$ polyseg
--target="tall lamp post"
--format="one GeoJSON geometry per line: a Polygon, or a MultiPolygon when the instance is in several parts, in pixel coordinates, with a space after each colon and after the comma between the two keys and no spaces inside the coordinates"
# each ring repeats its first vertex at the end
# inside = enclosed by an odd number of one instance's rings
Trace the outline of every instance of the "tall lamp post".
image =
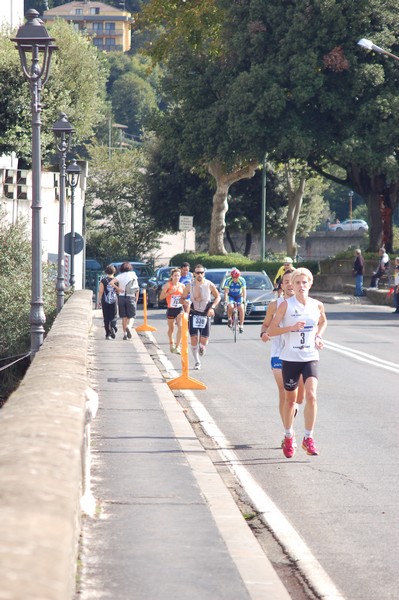
{"type": "Polygon", "coordinates": [[[349,198],[349,210],[350,226],[351,231],[352,229],[352,223],[353,205],[353,197],[354,193],[351,189],[348,194],[349,198]]]}
{"type": "Polygon", "coordinates": [[[74,130],[66,117],[65,113],[61,113],[59,119],[53,124],[53,131],[59,159],[60,178],[59,195],[59,229],[57,271],[57,280],[56,284],[57,298],[56,310],[58,315],[64,304],[65,280],[65,275],[64,271],[65,267],[64,257],[65,253],[65,243],[64,239],[65,223],[66,176],[66,159],[67,153],[70,149],[72,141],[72,137],[74,130]]]}
{"type": "Polygon", "coordinates": [[[68,165],[66,172],[67,172],[67,177],[68,185],[71,189],[71,251],[70,274],[70,284],[72,288],[74,288],[75,282],[74,261],[75,251],[75,227],[74,210],[75,194],[75,190],[78,184],[81,170],[75,159],[68,165]]]}
{"type": "Polygon", "coordinates": [[[31,98],[32,128],[32,265],[31,306],[29,321],[31,326],[31,353],[32,359],[43,343],[45,316],[43,306],[42,277],[42,262],[41,179],[41,146],[40,142],[41,132],[41,105],[40,94],[42,87],[48,79],[52,54],[56,47],[53,43],[55,39],[50,37],[36,10],[30,9],[26,15],[27,22],[18,29],[16,36],[11,41],[15,42],[19,53],[23,73],[30,86],[31,98]]]}
{"type": "Polygon", "coordinates": [[[265,248],[266,226],[266,173],[267,151],[264,156],[262,172],[262,200],[261,223],[261,260],[264,261],[265,259],[265,248]]]}

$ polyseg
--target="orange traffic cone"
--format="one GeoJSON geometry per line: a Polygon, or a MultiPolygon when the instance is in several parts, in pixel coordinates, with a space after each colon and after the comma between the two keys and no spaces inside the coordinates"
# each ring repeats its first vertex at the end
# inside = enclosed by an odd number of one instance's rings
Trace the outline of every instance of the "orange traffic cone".
{"type": "Polygon", "coordinates": [[[172,389],[191,389],[204,390],[208,387],[203,383],[189,376],[188,372],[189,368],[188,345],[188,316],[185,311],[182,316],[182,346],[181,353],[182,375],[167,382],[171,390],[172,389]]]}
{"type": "Polygon", "coordinates": [[[135,328],[136,331],[156,331],[158,330],[154,327],[147,324],[147,294],[146,290],[143,290],[143,308],[144,324],[136,327],[135,328]]]}

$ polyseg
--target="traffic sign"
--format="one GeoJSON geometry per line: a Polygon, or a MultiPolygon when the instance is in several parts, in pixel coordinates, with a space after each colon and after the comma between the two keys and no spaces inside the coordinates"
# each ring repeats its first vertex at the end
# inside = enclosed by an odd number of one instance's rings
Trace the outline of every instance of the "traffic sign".
{"type": "MultiPolygon", "coordinates": [[[[74,253],[75,255],[80,253],[83,249],[84,245],[84,241],[83,237],[79,234],[75,232],[75,236],[74,253]]],[[[72,251],[71,233],[67,233],[64,238],[65,252],[69,254],[72,254],[71,249],[72,251]]]]}
{"type": "Polygon", "coordinates": [[[193,227],[193,216],[188,216],[180,215],[179,218],[179,230],[191,230],[193,227]]]}

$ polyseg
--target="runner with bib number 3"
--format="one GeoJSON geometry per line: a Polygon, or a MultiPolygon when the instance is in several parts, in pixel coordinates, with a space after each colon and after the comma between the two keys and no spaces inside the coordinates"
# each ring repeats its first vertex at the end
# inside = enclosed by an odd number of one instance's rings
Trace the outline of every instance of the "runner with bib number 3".
{"type": "Polygon", "coordinates": [[[305,407],[304,411],[305,425],[305,434],[302,443],[302,447],[308,455],[315,456],[319,454],[313,438],[313,430],[315,425],[317,413],[317,396],[319,352],[324,346],[322,337],[327,325],[327,320],[324,309],[324,305],[319,301],[308,296],[313,280],[313,275],[307,268],[299,268],[291,275],[291,282],[295,295],[285,300],[279,305],[267,331],[270,337],[282,335],[284,341],[280,356],[282,360],[282,373],[285,392],[285,401],[282,412],[285,435],[283,446],[283,452],[286,458],[292,458],[295,453],[295,436],[293,426],[295,407],[297,401],[299,380],[302,374],[305,390],[305,407]]]}
{"type": "Polygon", "coordinates": [[[194,268],[194,279],[191,283],[187,284],[181,298],[184,300],[190,297],[189,330],[191,341],[191,348],[195,361],[194,369],[199,370],[201,366],[200,356],[205,355],[205,349],[209,339],[210,331],[210,323],[211,319],[214,315],[214,309],[220,301],[220,296],[219,292],[213,283],[205,278],[205,268],[199,264],[194,268]]]}

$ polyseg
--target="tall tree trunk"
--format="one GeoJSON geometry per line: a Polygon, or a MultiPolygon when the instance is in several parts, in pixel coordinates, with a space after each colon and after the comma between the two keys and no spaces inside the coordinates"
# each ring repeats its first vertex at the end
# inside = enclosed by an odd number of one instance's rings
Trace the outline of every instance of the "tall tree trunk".
{"type": "Polygon", "coordinates": [[[208,163],[208,171],[214,178],[216,182],[216,190],[213,197],[213,204],[209,245],[209,254],[214,255],[225,255],[227,252],[224,246],[224,237],[226,224],[225,221],[225,216],[228,210],[228,192],[231,185],[241,179],[253,177],[256,169],[259,165],[258,161],[253,162],[242,168],[227,173],[225,164],[216,159],[208,163]]]}
{"type": "Polygon", "coordinates": [[[251,232],[247,232],[246,235],[245,241],[245,245],[244,256],[249,256],[252,244],[252,236],[251,232]]]}
{"type": "Polygon", "coordinates": [[[226,229],[226,238],[228,242],[230,245],[231,252],[235,253],[236,251],[236,247],[233,239],[228,229],[226,229]]]}
{"type": "Polygon", "coordinates": [[[288,203],[287,224],[286,244],[287,248],[287,254],[295,260],[297,252],[296,233],[306,184],[306,175],[300,176],[299,185],[295,190],[294,186],[294,182],[288,163],[285,166],[285,171],[287,186],[288,203]]]}
{"type": "Polygon", "coordinates": [[[393,233],[392,228],[392,215],[394,210],[398,203],[399,195],[399,181],[389,181],[385,174],[376,174],[371,176],[368,172],[353,165],[349,173],[350,181],[354,190],[358,192],[366,201],[368,209],[369,235],[369,249],[375,251],[384,246],[388,252],[392,252],[393,233]]]}

